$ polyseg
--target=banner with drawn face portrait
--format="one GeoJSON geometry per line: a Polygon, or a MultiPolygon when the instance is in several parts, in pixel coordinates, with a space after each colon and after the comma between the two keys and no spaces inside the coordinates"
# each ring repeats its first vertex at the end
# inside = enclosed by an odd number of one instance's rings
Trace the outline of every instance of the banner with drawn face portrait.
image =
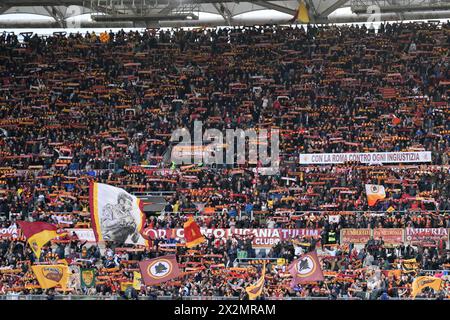
{"type": "Polygon", "coordinates": [[[91,220],[96,240],[99,242],[107,241],[119,244],[124,244],[147,245],[146,240],[142,237],[141,232],[143,229],[145,221],[145,216],[141,207],[141,203],[139,199],[120,188],[100,183],[91,183],[90,188],[90,202],[91,220]]]}

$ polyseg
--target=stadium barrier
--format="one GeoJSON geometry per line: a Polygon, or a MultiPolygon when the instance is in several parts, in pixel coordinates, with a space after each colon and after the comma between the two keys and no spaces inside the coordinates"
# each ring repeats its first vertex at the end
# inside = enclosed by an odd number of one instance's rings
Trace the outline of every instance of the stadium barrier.
{"type": "MultiPolygon", "coordinates": [[[[363,214],[372,215],[378,215],[382,216],[387,213],[383,211],[366,211],[362,210],[354,211],[349,210],[343,211],[331,211],[323,210],[321,211],[295,211],[290,213],[289,217],[293,218],[297,218],[302,216],[306,214],[322,215],[326,214],[331,215],[356,214],[357,215],[363,214]]],[[[446,215],[450,215],[450,210],[404,210],[402,211],[391,211],[390,214],[407,214],[414,215],[425,214],[446,215]]],[[[157,191],[153,192],[132,192],[132,194],[138,197],[155,196],[162,196],[174,194],[175,192],[171,193],[168,191],[157,191]]],[[[214,214],[222,214],[222,211],[217,211],[206,214],[198,215],[199,214],[198,210],[195,210],[196,214],[200,217],[206,217],[210,216],[214,214]]],[[[163,210],[158,213],[173,214],[188,214],[189,212],[180,212],[163,211],[163,210]]],[[[56,214],[60,215],[69,214],[73,214],[74,212],[63,211],[59,212],[55,211],[54,213],[52,210],[51,214],[56,214]]],[[[15,216],[21,215],[21,212],[11,212],[10,215],[15,216]]],[[[273,210],[272,214],[276,214],[273,210]]]]}
{"type": "MultiPolygon", "coordinates": [[[[181,301],[208,300],[215,300],[213,301],[224,300],[237,301],[240,297],[211,296],[184,296],[180,299],[179,297],[175,299],[171,296],[160,296],[156,297],[146,296],[139,296],[137,300],[177,300],[181,301]]],[[[55,295],[52,300],[126,300],[124,297],[117,295],[106,296],[96,295],[55,295]]],[[[23,300],[49,300],[48,295],[23,295],[9,294],[7,295],[0,295],[0,301],[23,300]]],[[[272,297],[262,301],[281,301],[279,300],[298,301],[323,300],[332,300],[327,297],[284,297],[280,298],[272,297]]],[[[353,297],[339,297],[334,300],[362,300],[361,298],[353,297]]],[[[414,300],[409,297],[406,298],[390,297],[389,300],[414,300]]],[[[423,298],[417,297],[415,300],[437,300],[434,298],[423,298]]],[[[447,297],[442,300],[450,300],[447,297]]]]}

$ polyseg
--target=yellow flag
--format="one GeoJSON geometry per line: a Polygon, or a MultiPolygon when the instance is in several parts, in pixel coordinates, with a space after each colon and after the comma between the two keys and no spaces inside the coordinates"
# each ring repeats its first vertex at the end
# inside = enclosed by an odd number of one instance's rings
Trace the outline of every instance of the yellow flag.
{"type": "Polygon", "coordinates": [[[424,288],[429,287],[433,288],[435,291],[439,291],[442,283],[442,279],[436,277],[426,276],[422,276],[415,278],[412,284],[412,290],[411,294],[414,299],[418,293],[419,294],[424,288]]]}
{"type": "Polygon", "coordinates": [[[264,263],[263,268],[262,275],[254,285],[251,285],[246,288],[246,292],[247,292],[249,296],[249,300],[256,300],[261,294],[264,287],[265,279],[266,266],[264,263]]]}
{"type": "Polygon", "coordinates": [[[418,269],[420,265],[419,264],[414,257],[413,259],[403,260],[402,262],[403,272],[407,273],[414,272],[418,269]]]}
{"type": "Polygon", "coordinates": [[[54,287],[60,285],[62,289],[66,290],[68,282],[69,276],[69,269],[67,265],[35,265],[31,267],[42,289],[46,289],[54,287]]]}
{"type": "Polygon", "coordinates": [[[295,15],[294,19],[293,19],[294,21],[290,20],[293,22],[297,21],[303,23],[309,23],[310,21],[309,17],[308,10],[304,1],[301,1],[295,15]]]}
{"type": "Polygon", "coordinates": [[[127,288],[131,286],[133,286],[133,282],[122,282],[120,283],[121,289],[121,291],[126,291],[127,288]]]}
{"type": "Polygon", "coordinates": [[[134,271],[133,274],[134,275],[133,284],[134,289],[139,290],[141,289],[141,281],[142,277],[140,272],[138,272],[134,271]]]}
{"type": "Polygon", "coordinates": [[[395,208],[391,206],[386,210],[386,211],[390,213],[396,210],[395,209],[395,208]]]}

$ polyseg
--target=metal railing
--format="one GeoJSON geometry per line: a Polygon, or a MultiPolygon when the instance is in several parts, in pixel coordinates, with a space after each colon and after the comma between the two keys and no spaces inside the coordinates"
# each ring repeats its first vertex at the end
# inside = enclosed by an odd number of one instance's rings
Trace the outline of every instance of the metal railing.
{"type": "MultiPolygon", "coordinates": [[[[211,296],[185,296],[181,297],[163,296],[154,297],[148,296],[139,296],[137,300],[161,300],[194,301],[198,300],[229,301],[235,301],[240,300],[239,297],[211,296]]],[[[117,300],[127,300],[123,297],[118,295],[105,296],[99,295],[55,295],[52,300],[108,300],[112,301],[117,300]]],[[[0,301],[5,300],[49,300],[48,295],[21,295],[9,294],[7,295],[0,295],[0,301]]],[[[330,300],[330,297],[265,297],[264,301],[278,301],[282,300],[297,301],[326,300],[330,300]]],[[[389,300],[436,300],[436,298],[424,298],[418,297],[414,299],[410,297],[401,298],[397,297],[389,297],[389,300]]],[[[368,300],[356,297],[338,297],[334,300],[368,300]]],[[[442,300],[450,300],[447,297],[442,300]]]]}
{"type": "MultiPolygon", "coordinates": [[[[171,296],[157,296],[156,298],[151,296],[138,296],[138,300],[239,300],[239,297],[209,296],[184,296],[180,298],[171,296]]],[[[52,300],[126,300],[124,297],[117,295],[104,296],[102,295],[55,295],[52,300]]],[[[12,294],[5,295],[0,295],[0,301],[3,300],[49,300],[49,296],[44,294],[42,295],[34,295],[12,294]]]]}

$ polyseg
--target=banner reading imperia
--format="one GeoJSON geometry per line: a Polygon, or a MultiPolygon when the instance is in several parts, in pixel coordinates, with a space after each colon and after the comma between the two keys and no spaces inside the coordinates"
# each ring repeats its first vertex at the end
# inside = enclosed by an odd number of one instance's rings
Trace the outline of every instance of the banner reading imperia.
{"type": "Polygon", "coordinates": [[[449,240],[449,229],[443,228],[406,228],[405,233],[405,241],[411,244],[430,245],[436,245],[441,239],[447,241],[449,240]]]}
{"type": "Polygon", "coordinates": [[[415,245],[436,245],[441,239],[447,242],[449,241],[449,229],[443,228],[408,228],[404,229],[398,228],[388,228],[366,229],[353,229],[349,228],[347,229],[342,229],[340,233],[341,238],[341,243],[366,244],[368,240],[372,237],[376,240],[382,239],[385,244],[397,245],[403,243],[403,242],[415,245]]]}
{"type": "MultiPolygon", "coordinates": [[[[254,235],[252,242],[253,246],[258,247],[269,247],[277,243],[278,241],[302,237],[319,237],[320,235],[321,229],[229,229],[217,228],[213,229],[201,228],[201,233],[207,236],[214,235],[215,238],[221,238],[225,239],[232,235],[244,236],[245,235],[254,235]]],[[[146,228],[143,233],[144,236],[151,239],[157,238],[176,239],[184,239],[184,229],[156,229],[146,228]]]]}
{"type": "Polygon", "coordinates": [[[299,159],[299,164],[339,164],[347,162],[357,162],[369,164],[374,163],[412,163],[431,162],[431,151],[423,151],[421,152],[385,152],[363,153],[328,153],[306,154],[300,154],[299,159]]]}

